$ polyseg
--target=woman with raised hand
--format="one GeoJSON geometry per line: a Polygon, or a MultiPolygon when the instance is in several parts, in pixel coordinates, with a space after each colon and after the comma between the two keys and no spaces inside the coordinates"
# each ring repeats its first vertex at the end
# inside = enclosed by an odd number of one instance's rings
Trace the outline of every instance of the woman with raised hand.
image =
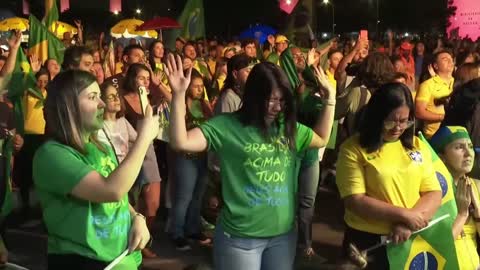
{"type": "Polygon", "coordinates": [[[119,263],[126,269],[136,269],[141,261],[141,255],[134,250],[142,249],[151,241],[144,217],[136,212],[128,202],[128,192],[134,183],[142,165],[147,149],[159,132],[158,117],[152,115],[152,108],[147,105],[147,112],[138,129],[139,131],[137,139],[120,165],[116,162],[115,154],[109,145],[100,143],[96,138],[97,131],[103,127],[103,114],[105,103],[101,100],[99,87],[94,76],[86,71],[72,70],[60,74],[51,82],[44,107],[46,123],[49,127],[46,135],[49,140],[37,150],[33,163],[34,180],[43,211],[43,217],[48,233],[48,269],[79,269],[84,270],[103,269],[118,256],[128,249],[130,253],[119,263]]]}
{"type": "Polygon", "coordinates": [[[297,154],[307,148],[319,148],[324,146],[330,137],[335,105],[335,90],[329,83],[323,71],[317,69],[316,74],[321,86],[326,92],[326,106],[313,130],[297,122],[293,95],[285,74],[273,63],[260,63],[253,68],[246,82],[242,106],[239,111],[220,115],[209,120],[198,127],[187,131],[185,117],[186,110],[185,97],[190,81],[191,69],[184,72],[181,59],[169,56],[167,74],[173,95],[170,128],[171,146],[179,151],[194,152],[213,151],[219,156],[224,204],[214,237],[214,259],[215,269],[242,270],[246,269],[257,270],[289,270],[293,268],[296,246],[295,217],[296,185],[299,173],[296,168],[297,154]]]}

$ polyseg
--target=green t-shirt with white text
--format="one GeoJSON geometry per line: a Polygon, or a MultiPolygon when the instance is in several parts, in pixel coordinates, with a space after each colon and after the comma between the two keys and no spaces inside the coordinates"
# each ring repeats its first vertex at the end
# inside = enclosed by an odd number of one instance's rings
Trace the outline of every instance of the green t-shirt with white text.
{"type": "Polygon", "coordinates": [[[297,154],[307,148],[312,140],[313,130],[297,122],[295,150],[289,148],[287,139],[283,136],[283,132],[270,140],[266,139],[257,127],[243,125],[240,121],[237,113],[230,114],[222,114],[209,120],[200,126],[203,133],[208,142],[208,148],[218,155],[220,162],[222,185],[222,192],[225,204],[221,214],[221,224],[226,232],[239,237],[271,237],[286,233],[291,230],[294,224],[297,183],[297,166],[299,161],[297,154]]]}
{"type": "MultiPolygon", "coordinates": [[[[43,211],[43,218],[48,231],[48,254],[75,254],[101,261],[110,262],[127,249],[129,232],[131,224],[131,220],[127,193],[120,202],[96,203],[76,198],[71,195],[72,189],[89,173],[95,170],[105,178],[118,166],[115,155],[110,147],[105,146],[109,153],[103,153],[92,142],[85,145],[86,154],[85,155],[70,147],[54,141],[48,141],[37,150],[33,162],[33,172],[34,180],[43,211]]],[[[123,259],[121,263],[115,269],[137,269],[142,260],[139,252],[134,252],[123,259]]]]}

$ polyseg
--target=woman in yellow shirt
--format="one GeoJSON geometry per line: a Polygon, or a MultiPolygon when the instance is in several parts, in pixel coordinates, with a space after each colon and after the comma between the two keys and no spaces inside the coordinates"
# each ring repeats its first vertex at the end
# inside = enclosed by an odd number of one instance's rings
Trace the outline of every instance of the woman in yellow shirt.
{"type": "MultiPolygon", "coordinates": [[[[408,87],[399,83],[391,83],[381,86],[373,95],[365,109],[358,134],[348,139],[341,147],[337,164],[337,184],[346,209],[345,217],[346,227],[343,244],[343,252],[347,256],[349,244],[353,244],[362,250],[380,242],[381,236],[389,235],[394,243],[404,242],[410,237],[411,232],[426,226],[441,202],[441,189],[435,174],[427,146],[418,138],[414,136],[414,109],[413,100],[408,87]]],[[[370,258],[368,268],[377,270],[390,269],[385,248],[381,248],[369,253],[370,258]]]]}
{"type": "Polygon", "coordinates": [[[457,126],[443,126],[434,135],[431,140],[432,147],[435,149],[453,177],[454,183],[456,187],[456,201],[458,210],[458,214],[455,220],[452,228],[458,262],[461,270],[477,269],[480,263],[477,251],[477,246],[476,237],[478,232],[477,227],[480,221],[480,210],[474,206],[478,204],[480,181],[467,177],[466,174],[470,173],[473,168],[475,154],[473,145],[467,130],[463,127],[457,126]],[[472,202],[476,199],[476,203],[472,202]]]}
{"type": "Polygon", "coordinates": [[[14,176],[19,186],[22,203],[22,207],[26,214],[29,210],[30,200],[29,196],[33,182],[32,175],[32,168],[33,156],[38,147],[43,143],[45,131],[45,121],[43,113],[43,101],[40,97],[46,98],[46,87],[49,81],[49,70],[41,68],[35,75],[37,81],[36,83],[37,93],[26,91],[23,99],[25,111],[24,112],[24,146],[17,155],[15,159],[14,176]]]}

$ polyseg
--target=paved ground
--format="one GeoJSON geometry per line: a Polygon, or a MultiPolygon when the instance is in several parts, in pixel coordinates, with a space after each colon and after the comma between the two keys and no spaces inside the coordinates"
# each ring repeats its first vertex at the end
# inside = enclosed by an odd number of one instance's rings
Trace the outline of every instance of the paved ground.
{"type": "MultiPolygon", "coordinates": [[[[321,264],[317,261],[313,262],[304,262],[300,260],[297,264],[296,269],[300,270],[317,269],[337,269],[333,264],[337,259],[343,231],[342,222],[342,217],[343,207],[336,194],[325,190],[321,190],[318,195],[316,204],[317,208],[313,228],[314,247],[317,253],[328,260],[326,263],[321,264]]],[[[38,218],[22,224],[18,224],[17,217],[13,216],[6,234],[7,245],[9,245],[11,261],[18,264],[33,270],[46,270],[46,235],[38,218]]],[[[159,258],[145,261],[143,269],[148,270],[158,269],[167,270],[179,270],[184,269],[187,265],[200,263],[209,265],[211,262],[211,252],[208,248],[194,247],[193,250],[186,252],[177,252],[161,228],[163,224],[159,223],[153,247],[159,256],[159,258]]]]}

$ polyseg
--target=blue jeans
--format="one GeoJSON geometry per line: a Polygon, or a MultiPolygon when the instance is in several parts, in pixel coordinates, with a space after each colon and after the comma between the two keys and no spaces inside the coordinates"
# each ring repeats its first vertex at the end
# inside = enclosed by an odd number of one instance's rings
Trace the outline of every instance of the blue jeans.
{"type": "Polygon", "coordinates": [[[285,234],[269,238],[242,238],[232,236],[225,232],[220,224],[217,224],[214,239],[214,270],[292,270],[296,251],[296,233],[295,228],[285,234]]]}
{"type": "Polygon", "coordinates": [[[314,212],[315,201],[318,189],[319,179],[319,174],[320,166],[318,160],[316,162],[308,166],[301,165],[299,176],[298,193],[298,219],[297,219],[299,235],[299,248],[310,248],[312,244],[312,224],[314,212]]]}
{"type": "Polygon", "coordinates": [[[201,225],[200,214],[203,197],[207,184],[207,161],[206,157],[194,158],[192,159],[186,158],[184,154],[176,153],[176,160],[173,206],[172,211],[172,220],[173,230],[170,235],[174,238],[178,238],[201,233],[201,225]]]}

